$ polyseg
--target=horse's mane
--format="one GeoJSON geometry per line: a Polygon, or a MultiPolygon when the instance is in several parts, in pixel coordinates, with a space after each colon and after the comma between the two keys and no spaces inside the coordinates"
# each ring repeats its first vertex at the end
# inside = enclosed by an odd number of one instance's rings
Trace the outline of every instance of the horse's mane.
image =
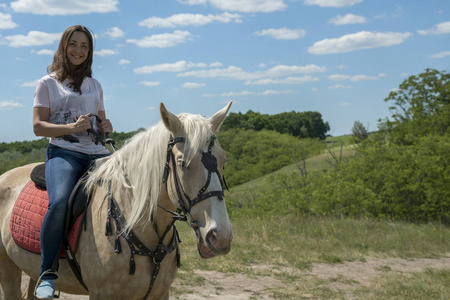
{"type": "MultiPolygon", "coordinates": [[[[127,232],[142,218],[151,221],[156,209],[162,186],[162,179],[167,152],[167,144],[172,135],[161,121],[144,131],[138,133],[128,140],[122,148],[106,158],[97,160],[95,168],[89,172],[86,188],[87,192],[92,192],[101,179],[103,186],[111,185],[111,190],[116,197],[126,197],[131,207],[125,230],[127,232]]],[[[180,114],[179,117],[183,125],[183,134],[186,138],[183,152],[187,165],[205,145],[213,134],[210,121],[200,115],[180,114]]]]}

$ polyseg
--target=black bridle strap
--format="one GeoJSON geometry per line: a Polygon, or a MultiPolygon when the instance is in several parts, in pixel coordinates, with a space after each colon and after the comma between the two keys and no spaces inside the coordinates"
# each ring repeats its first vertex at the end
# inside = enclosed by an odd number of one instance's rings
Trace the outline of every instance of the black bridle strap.
{"type": "Polygon", "coordinates": [[[194,205],[202,201],[210,198],[216,196],[221,200],[225,199],[223,190],[224,184],[221,175],[217,168],[217,160],[212,154],[212,149],[216,138],[214,134],[208,147],[208,152],[202,152],[202,162],[208,171],[207,180],[204,186],[200,190],[196,198],[191,200],[184,190],[179,178],[175,158],[172,151],[175,144],[181,142],[185,142],[185,138],[181,137],[171,139],[168,144],[167,155],[163,177],[163,183],[167,185],[168,176],[170,169],[170,162],[172,164],[174,183],[180,207],[185,214],[190,215],[190,211],[194,205]],[[211,181],[212,173],[217,173],[222,189],[221,191],[215,191],[204,193],[207,189],[211,181]],[[188,207],[184,203],[183,199],[187,199],[188,207]]]}

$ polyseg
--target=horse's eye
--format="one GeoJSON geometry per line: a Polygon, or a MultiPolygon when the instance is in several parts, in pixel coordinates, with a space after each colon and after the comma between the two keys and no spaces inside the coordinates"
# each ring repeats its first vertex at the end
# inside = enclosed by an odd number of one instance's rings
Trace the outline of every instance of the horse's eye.
{"type": "Polygon", "coordinates": [[[182,169],[184,170],[188,168],[186,162],[184,160],[180,159],[177,161],[178,166],[182,169]]]}

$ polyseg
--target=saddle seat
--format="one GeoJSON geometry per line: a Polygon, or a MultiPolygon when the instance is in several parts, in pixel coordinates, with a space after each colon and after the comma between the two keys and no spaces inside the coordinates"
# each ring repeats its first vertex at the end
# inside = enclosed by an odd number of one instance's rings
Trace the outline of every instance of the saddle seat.
{"type": "MultiPolygon", "coordinates": [[[[48,208],[48,196],[45,183],[45,164],[40,164],[34,168],[30,176],[32,180],[30,180],[21,192],[14,206],[10,222],[10,228],[13,239],[17,245],[24,249],[33,253],[40,254],[40,231],[41,225],[48,208]]],[[[71,252],[75,252],[78,246],[78,242],[81,231],[84,212],[88,202],[88,197],[83,189],[84,183],[84,175],[75,186],[70,196],[68,208],[66,212],[65,231],[65,238],[68,242],[71,252]]],[[[60,255],[61,259],[65,257],[64,249],[63,248],[60,255]]]]}

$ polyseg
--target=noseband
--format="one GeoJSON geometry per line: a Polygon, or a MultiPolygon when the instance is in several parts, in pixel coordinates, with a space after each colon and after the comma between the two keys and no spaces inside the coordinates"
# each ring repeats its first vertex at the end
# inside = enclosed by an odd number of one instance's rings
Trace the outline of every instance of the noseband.
{"type": "Polygon", "coordinates": [[[205,184],[198,193],[196,198],[192,199],[186,194],[178,175],[175,157],[172,150],[177,143],[183,143],[187,140],[183,137],[179,137],[172,139],[168,142],[166,162],[162,181],[166,186],[167,190],[167,182],[170,169],[171,169],[170,164],[172,164],[173,176],[179,204],[182,210],[186,215],[190,216],[190,211],[192,207],[202,201],[210,198],[216,196],[222,201],[224,198],[224,180],[217,168],[218,166],[216,157],[212,153],[212,149],[217,136],[213,135],[209,144],[207,152],[201,151],[202,156],[201,160],[204,166],[208,171],[207,180],[205,184]],[[216,173],[220,181],[222,189],[219,191],[213,191],[205,193],[211,181],[212,173],[216,173]],[[187,207],[185,203],[184,199],[186,199],[187,207]]]}

